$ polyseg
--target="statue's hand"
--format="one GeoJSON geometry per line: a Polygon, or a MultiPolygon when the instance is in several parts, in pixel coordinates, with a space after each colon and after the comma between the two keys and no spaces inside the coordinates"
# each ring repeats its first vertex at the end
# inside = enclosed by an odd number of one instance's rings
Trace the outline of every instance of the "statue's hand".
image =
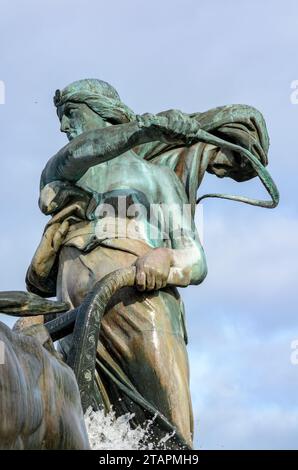
{"type": "Polygon", "coordinates": [[[44,248],[51,252],[57,253],[59,250],[64,240],[69,228],[69,223],[66,219],[61,223],[55,223],[47,228],[44,234],[43,240],[44,244],[44,248]]]}
{"type": "Polygon", "coordinates": [[[158,140],[165,140],[172,143],[180,142],[184,144],[191,144],[200,128],[199,122],[178,110],[168,110],[155,115],[147,113],[137,117],[140,126],[147,128],[152,135],[152,138],[156,138],[158,140]]]}
{"type": "Polygon", "coordinates": [[[31,267],[35,273],[42,277],[47,277],[51,270],[55,260],[57,254],[63,242],[68,231],[69,226],[69,222],[66,220],[61,223],[55,223],[47,227],[43,235],[40,243],[36,251],[31,263],[31,267]]]}
{"type": "Polygon", "coordinates": [[[166,286],[172,262],[171,250],[164,248],[157,248],[153,249],[147,254],[145,256],[139,257],[135,263],[136,269],[136,284],[137,288],[141,291],[148,290],[155,290],[160,289],[166,286]]]}

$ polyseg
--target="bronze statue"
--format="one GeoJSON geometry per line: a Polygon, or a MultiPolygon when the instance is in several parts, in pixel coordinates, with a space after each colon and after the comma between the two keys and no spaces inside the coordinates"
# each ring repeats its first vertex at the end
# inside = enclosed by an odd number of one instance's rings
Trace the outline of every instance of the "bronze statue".
{"type": "Polygon", "coordinates": [[[104,406],[108,412],[112,405],[118,415],[133,411],[135,426],[155,417],[153,441],[158,442],[166,433],[174,431],[176,437],[169,441],[169,448],[192,447],[193,424],[186,345],[187,341],[183,304],[176,287],[202,283],[207,273],[205,257],[194,222],[196,203],[204,197],[222,197],[264,207],[276,207],[279,198],[277,189],[266,169],[269,141],[265,123],[261,114],[252,107],[241,105],[224,106],[205,112],[188,115],[176,110],[139,116],[122,103],[115,89],[102,80],[88,79],[75,82],[55,94],[54,100],[61,125],[70,142],[48,161],[41,175],[39,204],[43,213],[51,216],[27,273],[27,289],[41,297],[57,297],[59,301],[69,304],[73,317],[83,316],[76,333],[60,339],[59,350],[72,367],[76,347],[83,337],[88,348],[88,335],[84,334],[86,325],[96,314],[96,308],[88,309],[86,302],[87,294],[100,288],[100,281],[115,285],[100,317],[99,337],[95,337],[96,367],[90,376],[95,385],[93,405],[104,406]],[[220,177],[231,177],[240,183],[258,175],[273,201],[261,201],[239,196],[209,194],[197,199],[197,192],[206,171],[220,177]]]}

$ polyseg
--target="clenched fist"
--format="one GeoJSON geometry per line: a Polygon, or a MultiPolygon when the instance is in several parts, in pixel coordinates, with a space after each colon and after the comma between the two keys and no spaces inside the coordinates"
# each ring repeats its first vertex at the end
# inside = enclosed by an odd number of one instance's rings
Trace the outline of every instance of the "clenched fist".
{"type": "Polygon", "coordinates": [[[178,110],[167,110],[156,115],[148,113],[136,117],[140,127],[146,128],[151,137],[160,140],[164,140],[170,143],[174,143],[178,142],[184,144],[190,145],[195,140],[197,132],[200,128],[199,122],[178,110]]]}
{"type": "Polygon", "coordinates": [[[171,250],[166,248],[155,248],[157,249],[152,249],[149,253],[142,257],[138,258],[135,263],[136,269],[136,284],[137,288],[141,291],[148,290],[157,290],[163,288],[167,285],[167,281],[172,263],[172,259],[171,250]]]}

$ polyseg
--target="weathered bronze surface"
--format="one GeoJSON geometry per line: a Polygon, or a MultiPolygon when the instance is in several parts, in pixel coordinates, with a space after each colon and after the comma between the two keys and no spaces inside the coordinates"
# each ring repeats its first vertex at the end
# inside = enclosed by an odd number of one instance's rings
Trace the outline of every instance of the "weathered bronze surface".
{"type": "Polygon", "coordinates": [[[72,371],[63,361],[55,350],[49,334],[43,325],[33,325],[19,332],[12,331],[0,321],[0,340],[4,346],[5,360],[0,366],[0,448],[17,450],[28,449],[89,449],[89,444],[82,411],[79,392],[75,377],[72,371]]]}
{"type": "MultiPolygon", "coordinates": [[[[62,131],[66,133],[70,142],[48,161],[41,176],[39,205],[43,213],[52,216],[45,229],[26,276],[28,290],[38,295],[28,299],[34,307],[32,313],[57,313],[57,318],[44,324],[54,339],[60,339],[59,350],[76,374],[84,410],[91,404],[94,408],[102,406],[108,411],[112,405],[118,416],[129,411],[134,413],[134,425],[142,424],[155,416],[153,441],[158,442],[167,432],[177,432],[166,444],[171,448],[192,447],[193,425],[186,346],[187,340],[183,304],[176,287],[202,283],[207,273],[206,259],[194,223],[196,203],[205,197],[221,197],[264,207],[276,207],[279,197],[277,189],[266,168],[269,141],[264,119],[258,111],[246,105],[225,106],[205,112],[188,115],[176,110],[138,116],[122,103],[115,89],[103,81],[92,79],[78,81],[57,92],[54,99],[62,131]],[[258,176],[270,195],[272,201],[261,201],[245,197],[214,194],[202,196],[197,201],[197,192],[206,171],[220,177],[230,177],[239,182],[258,176]],[[57,296],[58,303],[39,304],[38,298],[57,296]],[[151,208],[157,209],[158,217],[152,217],[151,208]]],[[[13,301],[5,307],[7,312],[14,314],[24,307],[14,305],[13,301]]]]}

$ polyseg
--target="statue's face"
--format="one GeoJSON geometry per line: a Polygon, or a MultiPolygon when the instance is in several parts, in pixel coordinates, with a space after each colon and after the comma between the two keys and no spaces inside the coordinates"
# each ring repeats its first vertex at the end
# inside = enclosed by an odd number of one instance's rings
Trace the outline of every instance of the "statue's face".
{"type": "Polygon", "coordinates": [[[215,158],[210,161],[208,166],[208,170],[211,174],[212,173],[221,178],[228,176],[230,176],[230,172],[231,172],[235,164],[235,162],[234,155],[229,151],[225,150],[224,152],[220,151],[216,152],[215,157],[215,158]]]}
{"type": "Polygon", "coordinates": [[[215,158],[210,161],[208,166],[207,171],[214,174],[220,178],[229,177],[237,181],[244,181],[246,178],[241,173],[241,169],[242,165],[240,161],[238,156],[233,152],[226,149],[223,151],[216,152],[215,158]]]}
{"type": "Polygon", "coordinates": [[[58,110],[58,114],[61,124],[60,128],[61,132],[66,133],[69,140],[71,140],[84,132],[90,130],[97,128],[101,128],[106,127],[111,125],[111,124],[89,108],[86,104],[82,103],[77,103],[67,102],[66,104],[59,107],[58,110]]]}

